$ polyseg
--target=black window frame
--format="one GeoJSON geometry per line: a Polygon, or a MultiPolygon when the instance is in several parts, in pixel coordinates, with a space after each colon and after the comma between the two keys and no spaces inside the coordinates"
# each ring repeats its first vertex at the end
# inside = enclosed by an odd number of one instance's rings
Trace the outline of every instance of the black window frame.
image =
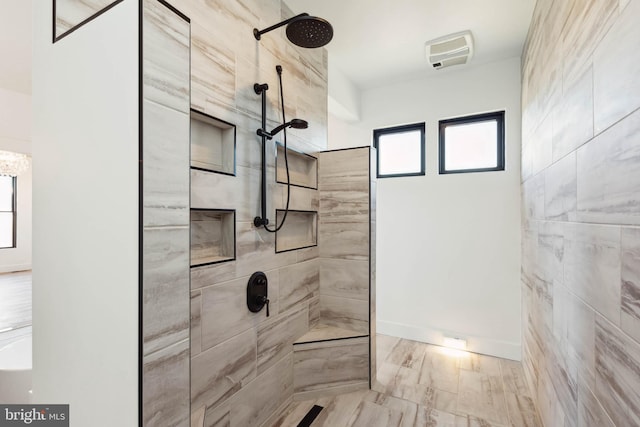
{"type": "Polygon", "coordinates": [[[416,123],[390,127],[387,128],[373,129],[373,144],[376,149],[376,174],[377,178],[389,178],[400,177],[421,176],[425,176],[425,144],[426,140],[425,135],[425,122],[419,122],[421,123],[416,123]],[[397,133],[404,133],[410,131],[420,131],[420,158],[421,160],[419,172],[391,174],[380,174],[380,153],[378,149],[379,141],[380,136],[397,133]]]}
{"type": "Polygon", "coordinates": [[[12,210],[8,211],[0,211],[0,212],[5,213],[12,213],[13,217],[12,226],[13,237],[12,240],[13,246],[0,246],[0,250],[5,249],[13,249],[17,247],[17,177],[8,176],[12,181],[12,210]]]}
{"type": "Polygon", "coordinates": [[[439,121],[439,174],[475,173],[480,172],[505,171],[505,110],[492,112],[453,118],[439,121]],[[496,143],[497,153],[497,166],[488,168],[460,169],[450,170],[446,170],[445,166],[446,154],[446,149],[445,130],[448,126],[489,121],[496,120],[497,124],[497,139],[496,143]]]}

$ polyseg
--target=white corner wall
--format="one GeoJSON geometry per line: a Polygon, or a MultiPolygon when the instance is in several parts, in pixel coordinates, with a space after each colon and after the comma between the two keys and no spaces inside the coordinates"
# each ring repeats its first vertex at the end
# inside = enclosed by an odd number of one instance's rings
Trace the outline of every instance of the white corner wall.
{"type": "Polygon", "coordinates": [[[332,116],[329,122],[329,149],[371,144],[372,129],[416,122],[426,121],[426,176],[378,179],[377,302],[378,332],[441,345],[443,336],[467,338],[468,350],[520,360],[521,350],[520,323],[520,144],[520,58],[513,59],[448,72],[435,77],[396,83],[364,91],[362,95],[362,120],[358,123],[346,123],[332,116]],[[506,171],[499,172],[438,175],[438,120],[496,110],[506,110],[506,171]]]}
{"type": "MultiPolygon", "coordinates": [[[[0,88],[0,150],[31,154],[31,95],[2,88],[0,88]]],[[[17,180],[17,244],[15,248],[0,249],[0,273],[27,270],[31,269],[32,257],[32,173],[30,168],[19,176],[17,180]]]]}
{"type": "Polygon", "coordinates": [[[33,107],[33,368],[34,403],[70,403],[71,427],[138,426],[138,110],[138,0],[126,0],[52,45],[52,1],[47,1],[34,8],[33,107]]]}

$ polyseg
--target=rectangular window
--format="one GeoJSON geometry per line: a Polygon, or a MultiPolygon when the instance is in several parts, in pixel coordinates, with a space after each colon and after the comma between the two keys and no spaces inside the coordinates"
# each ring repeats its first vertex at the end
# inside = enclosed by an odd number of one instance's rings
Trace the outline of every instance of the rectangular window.
{"type": "Polygon", "coordinates": [[[16,248],[16,178],[8,176],[0,176],[0,249],[5,248],[16,248]]]}
{"type": "Polygon", "coordinates": [[[504,111],[496,112],[443,120],[439,122],[439,174],[472,172],[501,171],[505,169],[505,140],[504,111]]]}
{"type": "Polygon", "coordinates": [[[425,175],[425,123],[413,124],[373,130],[374,146],[377,150],[377,177],[381,178],[388,177],[414,176],[425,175]]]}

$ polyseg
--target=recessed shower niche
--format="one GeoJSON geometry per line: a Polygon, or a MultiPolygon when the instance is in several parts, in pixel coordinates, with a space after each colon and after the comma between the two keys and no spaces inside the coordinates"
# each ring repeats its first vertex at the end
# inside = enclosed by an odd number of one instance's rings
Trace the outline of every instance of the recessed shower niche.
{"type": "Polygon", "coordinates": [[[190,118],[191,134],[191,168],[235,176],[236,126],[232,124],[192,109],[190,118]]]}
{"type": "MultiPolygon", "coordinates": [[[[305,188],[318,189],[318,175],[317,158],[309,154],[299,152],[287,147],[287,155],[289,167],[289,176],[291,185],[305,188]]],[[[276,180],[278,183],[287,184],[287,174],[285,160],[285,150],[284,146],[278,143],[277,145],[276,170],[276,180]]]]}
{"type": "MultiPolygon", "coordinates": [[[[275,251],[277,253],[317,246],[317,211],[302,211],[289,209],[286,220],[281,229],[276,232],[275,245],[275,251]]],[[[276,223],[281,224],[285,211],[278,209],[276,212],[276,223]]]]}
{"type": "Polygon", "coordinates": [[[190,230],[191,242],[190,246],[191,256],[191,267],[201,266],[206,265],[235,260],[235,210],[201,209],[191,209],[190,216],[190,230]]]}

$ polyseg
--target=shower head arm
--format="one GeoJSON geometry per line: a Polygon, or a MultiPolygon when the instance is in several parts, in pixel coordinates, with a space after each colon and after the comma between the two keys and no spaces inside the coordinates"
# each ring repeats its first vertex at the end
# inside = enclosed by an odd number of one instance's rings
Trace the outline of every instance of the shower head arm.
{"type": "Polygon", "coordinates": [[[256,40],[260,40],[261,39],[261,35],[283,26],[288,24],[293,21],[302,17],[309,16],[309,14],[307,13],[302,13],[279,23],[269,27],[263,30],[259,30],[256,28],[254,28],[253,33],[256,40]]]}
{"type": "Polygon", "coordinates": [[[276,127],[272,131],[268,132],[263,129],[258,129],[257,134],[262,137],[265,137],[270,140],[277,134],[281,131],[286,128],[291,127],[302,129],[307,128],[308,126],[307,122],[303,120],[299,119],[292,119],[291,121],[287,122],[276,127]]]}

